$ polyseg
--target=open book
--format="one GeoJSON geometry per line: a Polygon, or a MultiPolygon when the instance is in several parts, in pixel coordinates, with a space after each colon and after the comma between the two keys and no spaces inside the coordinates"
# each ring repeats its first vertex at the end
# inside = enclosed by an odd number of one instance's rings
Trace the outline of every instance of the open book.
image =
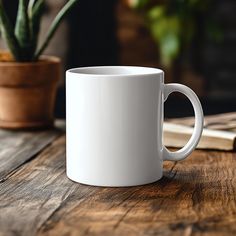
{"type": "MultiPolygon", "coordinates": [[[[236,150],[236,112],[232,113],[227,113],[209,116],[205,116],[204,129],[202,137],[197,147],[197,148],[204,149],[227,150],[236,150]]],[[[194,117],[187,118],[169,119],[164,122],[163,130],[164,132],[164,144],[169,147],[174,147],[178,148],[184,146],[190,138],[193,131],[194,123],[194,117]]]]}

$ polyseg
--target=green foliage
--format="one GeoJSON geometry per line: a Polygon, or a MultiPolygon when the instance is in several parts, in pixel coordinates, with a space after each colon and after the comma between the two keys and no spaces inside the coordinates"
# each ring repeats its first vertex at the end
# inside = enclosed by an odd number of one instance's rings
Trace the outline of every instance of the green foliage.
{"type": "Polygon", "coordinates": [[[30,54],[31,45],[30,42],[30,33],[29,20],[27,12],[27,0],[19,0],[17,17],[16,21],[15,30],[15,35],[18,41],[20,47],[22,59],[24,61],[30,60],[31,55],[30,54]]]}
{"type": "MultiPolygon", "coordinates": [[[[176,58],[180,55],[184,48],[190,43],[194,36],[196,31],[196,27],[197,19],[198,15],[204,12],[210,4],[211,0],[167,0],[163,1],[149,0],[136,0],[131,2],[131,6],[137,9],[143,15],[146,20],[147,25],[154,39],[157,43],[159,47],[161,63],[165,66],[171,66],[176,58]]],[[[215,34],[219,39],[220,33],[215,28],[215,31],[211,30],[212,34],[215,34]]]]}
{"type": "Polygon", "coordinates": [[[37,48],[38,43],[38,39],[39,35],[41,18],[42,17],[45,5],[44,0],[38,0],[35,4],[35,0],[31,0],[29,3],[28,7],[28,11],[30,26],[31,32],[30,30],[31,46],[31,53],[32,51],[31,58],[33,58],[35,61],[35,52],[37,48]]]}
{"type": "Polygon", "coordinates": [[[36,61],[42,54],[48,45],[66,14],[75,4],[79,0],[69,0],[57,15],[53,21],[43,42],[41,46],[37,49],[38,43],[38,38],[40,29],[40,25],[44,9],[45,4],[45,0],[19,0],[18,9],[15,27],[11,23],[3,5],[2,0],[0,0],[0,23],[2,36],[8,46],[9,49],[16,61],[23,62],[36,61]]]}
{"type": "Polygon", "coordinates": [[[36,59],[40,56],[45,49],[49,43],[49,42],[53,36],[58,27],[58,26],[61,22],[66,14],[73,6],[77,1],[78,0],[71,0],[67,2],[67,3],[61,10],[57,15],[53,21],[46,36],[46,38],[44,42],[36,53],[35,58],[36,59]]]}

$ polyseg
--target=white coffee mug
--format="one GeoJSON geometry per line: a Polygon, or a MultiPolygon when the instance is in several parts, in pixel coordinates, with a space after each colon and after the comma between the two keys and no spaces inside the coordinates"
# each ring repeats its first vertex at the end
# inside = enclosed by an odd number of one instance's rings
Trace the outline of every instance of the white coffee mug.
{"type": "Polygon", "coordinates": [[[97,186],[113,186],[111,187],[141,185],[154,182],[160,179],[163,174],[163,160],[177,161],[185,159],[195,148],[199,141],[203,128],[203,112],[198,98],[194,92],[189,88],[180,84],[164,84],[164,74],[162,70],[153,68],[141,67],[119,66],[103,66],[101,67],[88,67],[71,69],[66,72],[66,128],[67,132],[66,139],[66,167],[67,175],[70,179],[80,183],[97,186]],[[179,92],[187,96],[193,106],[195,114],[195,127],[192,136],[187,144],[181,149],[175,152],[171,152],[166,149],[162,142],[163,112],[163,105],[168,96],[171,92],[179,92]]]}

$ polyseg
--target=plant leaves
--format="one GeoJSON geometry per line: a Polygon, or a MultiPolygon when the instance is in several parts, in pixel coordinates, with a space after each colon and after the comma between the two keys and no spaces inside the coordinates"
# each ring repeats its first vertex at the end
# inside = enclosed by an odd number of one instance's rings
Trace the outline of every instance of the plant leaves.
{"type": "Polygon", "coordinates": [[[37,60],[40,55],[41,55],[48,45],[50,41],[55,33],[58,27],[68,11],[73,7],[78,0],[69,0],[63,8],[62,8],[53,21],[49,29],[45,39],[43,43],[36,53],[34,59],[37,60]]]}
{"type": "Polygon", "coordinates": [[[3,6],[2,1],[0,1],[0,18],[1,32],[4,39],[4,40],[8,46],[8,47],[12,54],[16,61],[21,61],[21,54],[19,45],[14,33],[14,29],[7,15],[3,6]]]}
{"type": "Polygon", "coordinates": [[[27,61],[30,60],[31,56],[31,52],[30,35],[29,21],[27,9],[27,0],[19,0],[18,10],[17,15],[15,29],[15,35],[19,43],[20,49],[21,49],[22,59],[23,61],[27,61]]]}
{"type": "Polygon", "coordinates": [[[166,66],[170,66],[172,63],[172,62],[177,56],[179,52],[180,48],[180,41],[177,35],[173,33],[168,33],[170,34],[166,34],[160,41],[160,52],[161,56],[162,64],[166,66]]]}
{"type": "Polygon", "coordinates": [[[150,29],[154,39],[159,45],[161,63],[166,66],[170,66],[172,62],[177,56],[179,51],[180,51],[181,41],[181,36],[180,38],[181,33],[181,29],[180,25],[181,25],[180,19],[174,16],[161,16],[163,17],[158,17],[158,19],[151,19],[150,22],[150,29]]]}
{"type": "Polygon", "coordinates": [[[167,7],[163,6],[159,5],[161,6],[156,6],[151,9],[148,13],[149,20],[156,20],[163,16],[165,14],[166,8],[167,7]]]}
{"type": "Polygon", "coordinates": [[[41,19],[44,11],[45,5],[45,4],[44,0],[38,0],[33,6],[31,14],[29,20],[30,18],[30,25],[31,43],[31,57],[33,58],[37,47],[38,41],[38,39],[40,28],[41,19]]]}

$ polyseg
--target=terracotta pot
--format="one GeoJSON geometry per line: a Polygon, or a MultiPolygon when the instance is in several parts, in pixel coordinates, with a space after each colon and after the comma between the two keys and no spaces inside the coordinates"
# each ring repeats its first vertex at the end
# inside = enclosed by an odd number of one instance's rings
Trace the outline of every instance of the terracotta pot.
{"type": "Polygon", "coordinates": [[[55,99],[58,82],[60,78],[60,59],[55,57],[45,56],[40,61],[31,63],[5,62],[0,62],[0,127],[3,128],[18,129],[47,127],[52,125],[54,117],[53,116],[55,99]]]}

